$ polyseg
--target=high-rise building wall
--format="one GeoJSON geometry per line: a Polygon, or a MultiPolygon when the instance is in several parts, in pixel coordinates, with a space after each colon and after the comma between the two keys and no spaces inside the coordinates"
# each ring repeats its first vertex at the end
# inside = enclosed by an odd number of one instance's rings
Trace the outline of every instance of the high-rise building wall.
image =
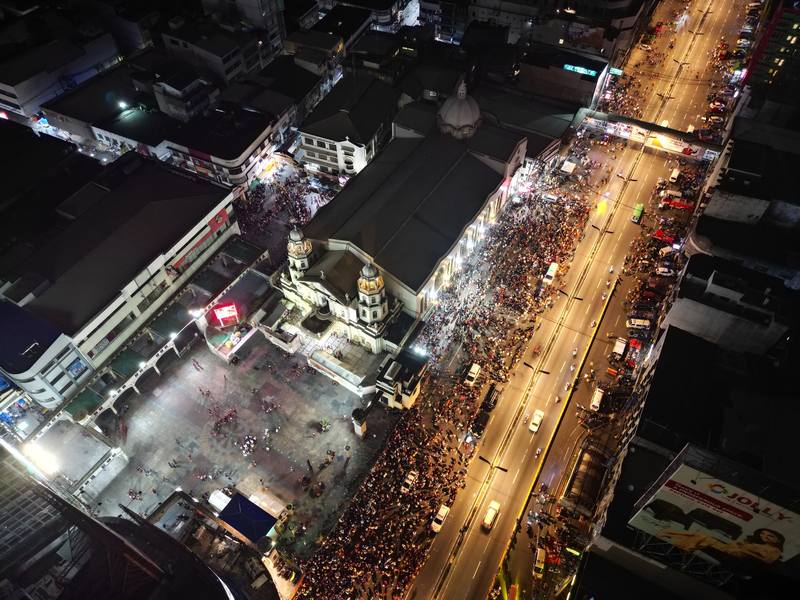
{"type": "Polygon", "coordinates": [[[800,90],[800,9],[792,7],[792,3],[780,2],[766,28],[761,35],[752,58],[746,82],[756,91],[777,100],[795,100],[800,90]]]}

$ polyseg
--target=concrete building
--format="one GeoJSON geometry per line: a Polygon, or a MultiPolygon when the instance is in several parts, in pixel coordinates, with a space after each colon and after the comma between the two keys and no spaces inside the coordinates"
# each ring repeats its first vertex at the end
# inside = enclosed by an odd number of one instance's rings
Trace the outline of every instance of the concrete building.
{"type": "Polygon", "coordinates": [[[355,7],[370,11],[374,28],[380,31],[395,32],[402,26],[404,10],[408,4],[410,0],[336,0],[336,5],[348,6],[355,7]]]}
{"type": "Polygon", "coordinates": [[[53,408],[73,397],[92,376],[228,238],[239,231],[233,215],[234,194],[226,188],[188,176],[158,162],[128,153],[58,206],[55,210],[70,224],[54,231],[25,261],[5,273],[0,290],[0,318],[4,332],[0,372],[42,406],[53,408]]]}
{"type": "Polygon", "coordinates": [[[519,66],[520,70],[516,87],[522,91],[539,96],[570,102],[577,102],[585,106],[593,105],[604,85],[608,72],[608,61],[581,53],[543,44],[530,44],[521,53],[519,66]]]}
{"type": "Polygon", "coordinates": [[[689,259],[682,278],[677,286],[674,300],[664,321],[663,326],[675,326],[732,351],[763,355],[784,339],[797,320],[795,308],[800,302],[800,295],[786,288],[780,280],[746,268],[724,259],[697,253],[689,259]]]}
{"type": "Polygon", "coordinates": [[[42,105],[95,75],[118,63],[120,59],[120,52],[111,34],[106,32],[89,17],[67,17],[64,13],[54,10],[36,10],[21,18],[7,21],[0,31],[0,39],[15,40],[14,50],[0,59],[0,110],[6,117],[23,122],[40,111],[42,105]]]}
{"type": "Polygon", "coordinates": [[[381,81],[366,75],[345,76],[304,121],[300,127],[302,142],[301,150],[296,157],[307,169],[329,175],[347,174],[352,175],[358,173],[371,161],[390,135],[392,118],[397,111],[399,92],[381,81]]]}
{"type": "Polygon", "coordinates": [[[151,2],[132,3],[121,0],[97,0],[90,3],[99,16],[105,27],[111,34],[116,42],[122,54],[127,56],[139,50],[152,46],[154,38],[158,36],[156,28],[161,17],[159,10],[151,2]]]}
{"type": "MultiPolygon", "coordinates": [[[[800,249],[797,232],[800,222],[800,207],[792,174],[794,165],[797,161],[800,136],[793,128],[773,123],[771,116],[758,113],[752,118],[737,117],[734,122],[730,140],[720,159],[718,176],[710,188],[706,206],[686,244],[688,253],[706,253],[738,262],[744,266],[783,280],[786,286],[792,289],[800,289],[800,269],[795,258],[800,249]]],[[[772,111],[771,102],[761,106],[772,111]]]]}
{"type": "Polygon", "coordinates": [[[312,30],[333,35],[341,39],[346,53],[364,32],[370,29],[373,19],[371,11],[353,6],[336,5],[317,23],[313,26],[312,30]]]}
{"type": "Polygon", "coordinates": [[[219,25],[207,23],[185,23],[182,18],[177,17],[170,21],[171,29],[161,33],[166,51],[177,58],[201,68],[221,82],[228,83],[245,74],[257,72],[266,66],[272,54],[262,37],[258,33],[232,29],[225,29],[219,25]]]}
{"type": "Polygon", "coordinates": [[[334,200],[321,209],[303,232],[293,230],[288,243],[288,263],[280,277],[280,290],[306,314],[321,315],[342,324],[349,341],[374,353],[399,351],[403,337],[390,332],[397,319],[423,320],[436,303],[438,295],[493,224],[507,201],[517,170],[525,158],[525,137],[482,123],[480,110],[462,83],[458,93],[445,101],[439,110],[430,103],[417,103],[407,106],[396,116],[393,141],[343,189],[334,200]]]}
{"type": "Polygon", "coordinates": [[[752,56],[745,81],[758,96],[766,96],[772,99],[795,102],[800,91],[800,11],[796,3],[780,0],[761,34],[752,56]]]}
{"type": "Polygon", "coordinates": [[[203,9],[208,13],[226,18],[231,17],[229,12],[233,4],[240,18],[254,27],[265,32],[264,41],[265,50],[268,58],[281,52],[282,41],[285,36],[285,26],[282,12],[284,3],[279,0],[236,0],[232,2],[228,0],[202,0],[203,9]]]}
{"type": "MultiPolygon", "coordinates": [[[[674,327],[669,327],[647,355],[629,405],[612,416],[623,421],[622,449],[615,452],[595,514],[596,521],[587,560],[600,557],[619,570],[619,583],[608,587],[620,594],[628,594],[627,572],[645,579],[650,589],[667,589],[679,598],[725,599],[755,596],[778,597],[797,584],[799,558],[794,543],[787,543],[781,557],[758,564],[711,551],[694,551],[670,541],[662,532],[679,532],[708,535],[724,543],[745,542],[758,527],[772,528],[787,540],[792,537],[780,523],[791,523],[799,510],[797,490],[800,486],[789,445],[793,435],[792,400],[795,384],[793,372],[776,366],[772,361],[740,354],[674,327]],[[777,505],[787,519],[775,518],[777,505]]],[[[594,579],[585,580],[579,570],[575,588],[597,594],[604,588],[594,579]]]]}

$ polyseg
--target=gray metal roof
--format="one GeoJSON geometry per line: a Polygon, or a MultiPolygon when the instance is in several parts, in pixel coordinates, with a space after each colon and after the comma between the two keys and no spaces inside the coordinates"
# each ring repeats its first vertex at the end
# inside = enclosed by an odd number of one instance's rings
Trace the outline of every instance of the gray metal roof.
{"type": "Polygon", "coordinates": [[[306,229],[308,237],[324,241],[330,239],[349,241],[374,259],[375,263],[414,291],[420,290],[442,260],[483,208],[488,198],[502,183],[503,176],[489,167],[471,153],[469,143],[434,132],[425,139],[394,139],[376,159],[354,178],[336,198],[319,212],[306,229]]]}

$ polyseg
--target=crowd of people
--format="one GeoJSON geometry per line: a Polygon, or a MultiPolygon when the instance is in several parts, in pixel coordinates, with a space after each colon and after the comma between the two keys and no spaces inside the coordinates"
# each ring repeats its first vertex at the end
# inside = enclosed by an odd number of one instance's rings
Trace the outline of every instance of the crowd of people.
{"type": "Polygon", "coordinates": [[[536,314],[553,301],[557,286],[541,286],[541,278],[552,261],[567,270],[576,240],[581,236],[591,207],[577,188],[561,174],[539,172],[531,176],[532,187],[504,210],[446,289],[440,291],[437,307],[415,343],[429,354],[431,366],[418,404],[406,413],[388,438],[385,447],[336,526],[304,568],[305,577],[299,595],[314,598],[401,597],[421,567],[432,539],[429,524],[441,504],[451,505],[458,490],[465,485],[467,467],[474,448],[466,435],[478,408],[477,388],[470,388],[444,372],[445,359],[459,343],[467,363],[479,362],[490,379],[505,381],[535,328],[536,314]],[[419,475],[406,494],[400,489],[411,470],[419,475]],[[548,203],[543,192],[559,194],[558,202],[548,203]]]}
{"type": "Polygon", "coordinates": [[[289,166],[282,166],[270,180],[258,184],[247,191],[247,201],[239,207],[239,221],[244,233],[272,231],[276,220],[281,220],[285,224],[303,226],[309,222],[317,210],[329,202],[335,194],[334,190],[316,183],[303,172],[294,172],[289,166]]]}

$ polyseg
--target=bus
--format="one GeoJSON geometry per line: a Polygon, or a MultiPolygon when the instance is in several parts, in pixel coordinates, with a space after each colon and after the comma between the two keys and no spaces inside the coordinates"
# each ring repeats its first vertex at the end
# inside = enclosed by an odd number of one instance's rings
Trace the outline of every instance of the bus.
{"type": "Polygon", "coordinates": [[[556,262],[552,262],[549,267],[543,279],[543,285],[550,285],[553,281],[557,273],[558,269],[558,265],[556,262]]]}
{"type": "Polygon", "coordinates": [[[635,205],[631,219],[632,222],[636,223],[640,223],[643,215],[644,209],[644,203],[639,203],[635,205]]]}

